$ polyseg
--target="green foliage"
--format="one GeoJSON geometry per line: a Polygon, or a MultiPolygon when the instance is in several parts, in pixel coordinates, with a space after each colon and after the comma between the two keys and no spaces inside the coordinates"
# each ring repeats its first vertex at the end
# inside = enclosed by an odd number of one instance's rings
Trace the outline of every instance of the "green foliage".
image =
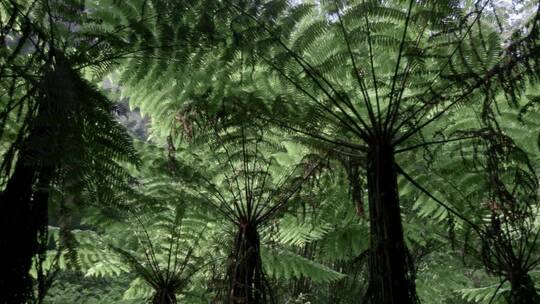
{"type": "MultiPolygon", "coordinates": [[[[247,224],[253,224],[260,245],[261,277],[277,303],[360,303],[368,289],[373,220],[368,209],[368,157],[384,142],[395,155],[404,239],[411,262],[410,276],[414,278],[421,303],[512,303],[512,277],[527,274],[538,290],[538,233],[540,225],[537,177],[540,173],[539,46],[540,20],[536,1],[522,1],[521,13],[529,12],[519,26],[512,26],[510,10],[498,1],[378,1],[374,0],[306,1],[267,0],[263,1],[210,0],[184,1],[53,0],[0,2],[0,111],[0,188],[3,192],[21,159],[42,167],[52,166],[54,173],[47,187],[49,230],[42,235],[47,252],[34,260],[33,278],[43,282],[41,266],[51,281],[44,303],[141,303],[165,298],[183,303],[220,303],[228,301],[233,266],[241,264],[247,224]],[[105,77],[110,96],[149,117],[148,137],[135,141],[114,115],[114,104],[98,86],[105,77]],[[37,125],[51,131],[43,136],[30,136],[37,125]]],[[[40,182],[37,178],[28,187],[37,193],[40,182]]]]}
{"type": "Polygon", "coordinates": [[[61,272],[58,276],[55,282],[49,291],[44,303],[48,304],[71,303],[93,304],[112,303],[131,304],[140,303],[140,301],[136,301],[124,300],[122,295],[127,285],[126,278],[103,279],[99,279],[84,277],[80,274],[71,272],[61,272]]]}
{"type": "Polygon", "coordinates": [[[312,261],[301,256],[287,251],[275,251],[269,250],[268,252],[262,251],[262,257],[266,272],[271,276],[280,279],[288,280],[295,279],[300,279],[304,277],[308,278],[315,283],[328,283],[337,280],[342,279],[344,275],[325,266],[312,261]]]}

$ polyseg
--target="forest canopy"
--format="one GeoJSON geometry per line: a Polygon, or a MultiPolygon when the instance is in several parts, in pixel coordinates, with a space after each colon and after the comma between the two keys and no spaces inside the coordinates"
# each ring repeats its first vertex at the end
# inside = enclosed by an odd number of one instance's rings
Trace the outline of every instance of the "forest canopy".
{"type": "Polygon", "coordinates": [[[0,304],[44,303],[261,304],[291,304],[346,303],[373,304],[540,303],[540,0],[0,0],[0,251],[0,304]]]}

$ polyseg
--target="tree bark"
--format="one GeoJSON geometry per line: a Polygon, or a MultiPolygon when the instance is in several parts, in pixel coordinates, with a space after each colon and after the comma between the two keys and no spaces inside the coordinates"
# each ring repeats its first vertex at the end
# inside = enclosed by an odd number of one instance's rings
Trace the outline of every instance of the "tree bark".
{"type": "MultiPolygon", "coordinates": [[[[0,264],[0,304],[17,304],[26,303],[34,297],[33,282],[30,272],[32,265],[33,258],[45,250],[44,245],[47,228],[49,189],[55,167],[42,159],[47,157],[46,148],[43,144],[51,130],[50,126],[46,126],[35,122],[43,120],[43,116],[47,110],[47,106],[41,107],[27,138],[23,141],[14,170],[7,183],[6,187],[0,197],[0,248],[3,254],[0,264]]],[[[43,293],[42,286],[40,281],[38,292],[43,293]]],[[[39,273],[37,279],[42,279],[39,273]]]]}
{"type": "Polygon", "coordinates": [[[152,299],[152,304],[175,304],[177,303],[176,296],[175,292],[171,290],[164,288],[162,289],[157,290],[152,299]]]}
{"type": "Polygon", "coordinates": [[[29,272],[31,268],[33,257],[42,251],[42,237],[46,234],[48,202],[49,195],[48,191],[51,175],[50,169],[42,168],[39,173],[34,165],[28,164],[24,154],[18,160],[14,171],[1,198],[0,207],[0,246],[3,250],[3,256],[0,260],[0,304],[15,304],[26,303],[28,299],[33,298],[33,282],[29,272]]]}
{"type": "Polygon", "coordinates": [[[267,303],[267,288],[262,268],[262,262],[260,254],[260,241],[258,232],[256,226],[249,223],[240,224],[235,241],[234,255],[231,267],[230,278],[229,303],[234,304],[256,304],[267,303]]]}
{"type": "Polygon", "coordinates": [[[370,240],[371,246],[369,260],[370,280],[365,302],[373,304],[407,304],[418,303],[415,287],[415,281],[412,262],[405,245],[401,220],[397,178],[397,170],[394,160],[394,152],[390,144],[377,144],[370,147],[367,161],[370,228],[370,240]]]}
{"type": "Polygon", "coordinates": [[[32,194],[32,188],[36,174],[35,169],[25,164],[23,159],[19,159],[17,163],[13,174],[9,180],[6,188],[1,198],[0,207],[0,248],[2,248],[3,256],[0,260],[0,303],[5,304],[14,304],[25,303],[27,298],[32,295],[32,279],[29,273],[32,263],[32,259],[37,250],[37,235],[32,218],[32,213],[33,205],[31,200],[32,194]]]}
{"type": "Polygon", "coordinates": [[[524,274],[516,273],[509,278],[511,286],[510,299],[509,303],[516,304],[535,304],[540,303],[540,297],[535,289],[534,282],[528,274],[524,274]]]}

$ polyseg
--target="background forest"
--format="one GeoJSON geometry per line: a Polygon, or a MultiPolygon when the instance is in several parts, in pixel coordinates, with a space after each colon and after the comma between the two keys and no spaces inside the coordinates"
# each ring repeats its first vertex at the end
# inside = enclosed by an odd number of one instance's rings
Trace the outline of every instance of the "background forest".
{"type": "Polygon", "coordinates": [[[37,303],[232,303],[279,303],[296,304],[337,303],[400,304],[506,303],[523,304],[540,303],[540,89],[540,2],[535,0],[7,0],[0,0],[0,299],[0,304],[37,303]]]}

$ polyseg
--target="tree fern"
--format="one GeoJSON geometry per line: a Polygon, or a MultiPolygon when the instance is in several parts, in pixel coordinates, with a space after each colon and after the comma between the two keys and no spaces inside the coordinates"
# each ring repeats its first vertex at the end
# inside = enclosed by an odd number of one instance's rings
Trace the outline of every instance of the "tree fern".
{"type": "MultiPolygon", "coordinates": [[[[258,36],[244,36],[246,45],[253,40],[261,42],[257,55],[258,63],[268,70],[259,69],[270,77],[277,77],[277,91],[284,92],[295,90],[303,94],[303,99],[293,95],[287,99],[289,103],[301,102],[320,109],[305,120],[294,116],[286,122],[275,115],[269,116],[269,120],[311,137],[341,146],[346,146],[367,155],[368,188],[370,193],[371,223],[382,223],[389,215],[373,218],[380,213],[394,212],[393,219],[388,222],[396,232],[391,245],[393,249],[379,248],[380,240],[373,239],[372,277],[385,278],[383,274],[377,275],[379,261],[376,257],[385,255],[385,251],[396,255],[389,259],[396,262],[395,268],[401,278],[400,289],[403,294],[398,298],[415,302],[413,277],[407,258],[406,250],[402,242],[402,228],[400,222],[397,186],[383,191],[394,193],[396,210],[380,209],[391,203],[381,203],[375,191],[378,178],[395,179],[394,164],[394,151],[398,145],[405,144],[445,114],[450,115],[457,106],[472,102],[485,86],[489,92],[503,91],[512,103],[516,101],[515,96],[524,87],[497,81],[511,77],[520,77],[518,70],[523,68],[530,80],[537,74],[524,66],[534,66],[536,16],[532,18],[531,31],[521,39],[513,42],[511,47],[522,48],[527,55],[518,59],[510,49],[501,49],[497,33],[487,26],[474,27],[487,3],[477,3],[475,12],[462,18],[456,2],[446,2],[441,5],[434,2],[384,3],[367,1],[344,3],[325,3],[326,15],[319,17],[323,25],[327,15],[334,19],[328,23],[327,30],[316,49],[307,44],[305,49],[295,49],[295,41],[302,41],[288,30],[290,23],[263,19],[229,2],[233,8],[260,28],[258,36]],[[323,69],[324,73],[318,68],[326,59],[341,51],[348,54],[347,64],[353,73],[346,73],[344,69],[323,69]],[[387,150],[389,159],[380,159],[387,150]],[[389,167],[387,174],[379,171],[389,167]],[[312,130],[325,130],[323,134],[312,130]]],[[[373,280],[370,292],[374,302],[391,303],[398,300],[385,299],[393,292],[384,292],[384,282],[373,280]]],[[[306,41],[313,40],[319,31],[306,30],[306,41]]],[[[373,225],[373,237],[380,231],[390,231],[373,225]]],[[[301,22],[295,30],[305,30],[301,22]]]]}

